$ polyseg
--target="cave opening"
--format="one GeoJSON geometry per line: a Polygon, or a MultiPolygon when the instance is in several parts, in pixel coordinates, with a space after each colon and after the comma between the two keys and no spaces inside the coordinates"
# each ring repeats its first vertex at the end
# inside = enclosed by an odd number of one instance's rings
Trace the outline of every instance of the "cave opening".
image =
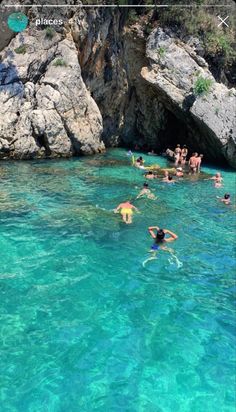
{"type": "Polygon", "coordinates": [[[200,151],[200,149],[195,142],[192,134],[184,122],[179,119],[178,117],[168,110],[166,108],[165,113],[165,122],[162,127],[156,134],[148,136],[143,133],[140,133],[137,127],[134,128],[133,133],[133,137],[127,136],[127,135],[122,139],[121,146],[125,146],[126,148],[139,149],[145,151],[152,151],[152,150],[158,154],[161,154],[165,152],[167,148],[174,150],[179,143],[181,146],[186,145],[189,151],[189,154],[195,151],[200,151]]]}
{"type": "Polygon", "coordinates": [[[161,153],[166,151],[167,148],[174,150],[179,143],[181,147],[185,144],[190,152],[199,151],[199,150],[194,143],[193,136],[191,136],[186,124],[182,121],[170,111],[166,110],[166,123],[164,128],[159,132],[158,139],[158,143],[157,148],[161,153]]]}

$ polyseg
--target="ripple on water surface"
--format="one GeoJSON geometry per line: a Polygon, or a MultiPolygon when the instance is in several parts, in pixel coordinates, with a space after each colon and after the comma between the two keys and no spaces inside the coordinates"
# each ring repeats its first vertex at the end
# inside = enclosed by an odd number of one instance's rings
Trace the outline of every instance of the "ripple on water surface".
{"type": "MultiPolygon", "coordinates": [[[[155,181],[149,183],[157,197],[155,201],[140,199],[135,202],[141,213],[134,216],[134,225],[124,226],[113,210],[121,201],[135,197],[143,183],[142,172],[130,167],[130,162],[124,150],[112,150],[106,154],[89,158],[55,161],[1,163],[0,169],[1,180],[0,201],[0,230],[1,352],[0,365],[1,375],[0,410],[4,412],[89,412],[93,411],[162,412],[235,412],[235,284],[234,280],[235,262],[234,242],[235,206],[228,207],[217,201],[216,196],[234,192],[235,176],[232,171],[222,170],[225,187],[216,190],[210,181],[203,180],[187,180],[171,186],[155,181]],[[173,252],[160,252],[157,259],[150,260],[148,251],[152,242],[146,231],[151,224],[171,229],[179,235],[179,240],[172,244],[173,252]]],[[[146,162],[165,164],[165,159],[146,157],[146,162]]],[[[215,169],[205,168],[205,173],[214,173],[215,169]]]]}

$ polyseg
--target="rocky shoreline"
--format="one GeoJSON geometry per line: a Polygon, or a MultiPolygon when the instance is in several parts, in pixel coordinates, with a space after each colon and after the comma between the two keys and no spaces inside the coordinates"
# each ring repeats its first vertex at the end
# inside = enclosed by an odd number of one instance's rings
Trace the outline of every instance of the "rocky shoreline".
{"type": "Polygon", "coordinates": [[[203,153],[207,159],[216,163],[225,162],[236,169],[236,131],[235,122],[236,90],[216,81],[210,71],[206,60],[198,54],[195,48],[175,37],[172,32],[159,27],[153,28],[149,35],[145,34],[139,21],[129,26],[125,23],[123,12],[119,10],[82,10],[73,12],[62,30],[37,29],[32,25],[24,32],[4,40],[1,46],[0,77],[0,159],[24,159],[70,157],[74,155],[100,153],[107,147],[123,146],[132,147],[138,144],[140,148],[154,149],[159,151],[177,143],[186,143],[191,150],[197,150],[203,153]],[[202,81],[207,82],[210,90],[206,93],[199,93],[196,87],[202,81]]]}

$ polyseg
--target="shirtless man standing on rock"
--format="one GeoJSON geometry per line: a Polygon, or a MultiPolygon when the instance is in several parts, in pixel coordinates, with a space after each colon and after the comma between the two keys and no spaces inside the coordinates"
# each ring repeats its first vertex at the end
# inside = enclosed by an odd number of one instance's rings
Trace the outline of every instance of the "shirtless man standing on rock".
{"type": "Polygon", "coordinates": [[[198,153],[193,153],[189,160],[190,175],[191,174],[195,174],[197,172],[198,162],[199,162],[198,157],[198,153]]]}

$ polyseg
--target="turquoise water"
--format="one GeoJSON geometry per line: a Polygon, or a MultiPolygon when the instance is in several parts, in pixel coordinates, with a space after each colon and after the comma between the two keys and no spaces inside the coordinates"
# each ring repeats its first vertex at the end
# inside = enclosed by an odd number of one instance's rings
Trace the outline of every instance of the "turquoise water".
{"type": "MultiPolygon", "coordinates": [[[[143,183],[142,172],[130,167],[125,151],[117,149],[102,155],[74,160],[0,163],[0,274],[1,306],[0,412],[88,412],[92,411],[159,412],[235,412],[235,251],[233,246],[235,222],[235,206],[224,206],[215,196],[234,191],[235,175],[230,171],[222,170],[225,188],[215,189],[210,181],[190,180],[173,185],[149,181],[158,198],[154,201],[142,199],[135,202],[141,213],[134,216],[133,225],[123,225],[119,216],[111,212],[120,202],[136,195],[143,183]],[[172,244],[173,254],[161,250],[157,259],[144,264],[152,241],[147,231],[148,225],[158,225],[174,231],[180,238],[172,244]]],[[[164,159],[147,157],[147,162],[166,164],[164,159]]],[[[215,173],[216,169],[204,168],[204,172],[215,173]]]]}

